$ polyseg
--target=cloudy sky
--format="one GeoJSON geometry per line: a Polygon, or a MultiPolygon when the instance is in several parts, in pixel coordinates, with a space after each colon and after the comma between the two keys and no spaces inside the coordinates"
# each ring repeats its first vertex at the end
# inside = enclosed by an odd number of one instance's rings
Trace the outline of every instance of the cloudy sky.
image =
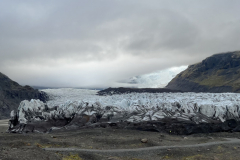
{"type": "Polygon", "coordinates": [[[43,86],[68,87],[99,87],[118,86],[125,85],[118,82],[122,81],[138,75],[143,75],[174,67],[184,66],[198,62],[215,53],[240,50],[240,0],[193,0],[90,0],[43,0],[39,1],[27,0],[22,1],[18,0],[1,0],[0,5],[0,71],[19,83],[24,84],[43,86]]]}

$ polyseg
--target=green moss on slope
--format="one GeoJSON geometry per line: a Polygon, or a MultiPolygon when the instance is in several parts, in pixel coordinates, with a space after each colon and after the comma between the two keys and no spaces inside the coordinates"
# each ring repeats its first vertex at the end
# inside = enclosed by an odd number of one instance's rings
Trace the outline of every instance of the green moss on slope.
{"type": "Polygon", "coordinates": [[[190,65],[187,69],[176,76],[167,86],[167,88],[172,89],[174,89],[186,91],[192,91],[194,92],[203,91],[207,92],[214,88],[214,90],[218,90],[219,87],[223,88],[225,87],[224,91],[231,92],[240,92],[240,51],[234,51],[236,52],[231,52],[219,54],[216,54],[212,56],[207,58],[201,62],[193,65],[190,65]]]}

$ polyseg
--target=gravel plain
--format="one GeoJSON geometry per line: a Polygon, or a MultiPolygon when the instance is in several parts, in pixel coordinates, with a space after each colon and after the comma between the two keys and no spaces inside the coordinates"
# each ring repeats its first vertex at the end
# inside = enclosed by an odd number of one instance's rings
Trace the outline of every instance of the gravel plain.
{"type": "Polygon", "coordinates": [[[198,134],[182,136],[166,134],[167,133],[152,132],[133,130],[102,128],[88,129],[65,131],[60,132],[56,131],[46,134],[39,133],[21,134],[6,133],[8,126],[8,120],[0,120],[0,160],[21,159],[25,160],[40,159],[49,159],[53,160],[58,159],[67,160],[65,159],[90,160],[161,160],[165,159],[172,160],[199,160],[203,159],[210,160],[224,160],[228,159],[236,160],[240,158],[240,143],[239,141],[240,133],[230,133],[226,132],[222,133],[198,134]],[[232,142],[228,142],[227,138],[235,138],[232,142]],[[141,142],[142,139],[147,139],[146,143],[141,142]],[[67,150],[60,150],[63,148],[67,150]],[[120,149],[122,151],[116,151],[120,149]]]}

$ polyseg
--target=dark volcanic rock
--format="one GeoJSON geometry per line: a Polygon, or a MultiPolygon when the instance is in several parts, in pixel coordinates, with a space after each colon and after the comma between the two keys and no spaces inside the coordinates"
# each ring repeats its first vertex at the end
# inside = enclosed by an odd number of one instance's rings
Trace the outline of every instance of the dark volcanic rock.
{"type": "Polygon", "coordinates": [[[165,87],[169,89],[174,89],[189,92],[213,92],[217,93],[224,92],[240,92],[240,51],[231,52],[218,54],[216,54],[207,58],[201,62],[190,66],[184,71],[179,74],[165,87]]]}
{"type": "MultiPolygon", "coordinates": [[[[203,123],[197,124],[189,122],[182,122],[175,119],[169,119],[168,117],[167,122],[163,119],[158,121],[138,122],[139,123],[129,122],[119,122],[115,123],[107,122],[96,122],[76,124],[69,123],[66,119],[46,121],[33,122],[25,124],[18,124],[12,128],[10,128],[9,132],[14,133],[21,133],[36,132],[45,133],[53,131],[61,131],[81,129],[88,128],[104,128],[121,129],[125,129],[145,131],[158,132],[171,134],[176,135],[187,135],[201,133],[227,132],[240,132],[240,122],[233,119],[225,121],[227,122],[211,123],[203,123]],[[229,123],[229,122],[236,121],[234,126],[229,123]]],[[[79,121],[84,121],[82,117],[77,117],[73,119],[79,121]]]]}
{"type": "Polygon", "coordinates": [[[153,121],[134,123],[126,123],[122,126],[121,123],[117,123],[115,127],[116,128],[134,129],[144,131],[146,131],[163,132],[176,135],[186,135],[200,133],[204,133],[225,132],[239,132],[240,125],[239,121],[233,120],[235,119],[228,120],[224,122],[207,123],[203,123],[197,124],[189,122],[183,122],[179,121],[176,119],[166,118],[168,119],[163,119],[160,121],[153,121]],[[230,125],[233,121],[235,125],[230,125]]]}
{"type": "Polygon", "coordinates": [[[155,93],[172,92],[181,92],[180,90],[176,90],[164,88],[128,88],[121,87],[117,88],[110,88],[103,90],[99,91],[98,94],[99,95],[108,95],[119,94],[134,93],[132,92],[139,93],[155,93]]]}
{"type": "Polygon", "coordinates": [[[13,81],[5,75],[1,73],[0,74],[0,119],[9,118],[9,114],[12,110],[16,110],[22,100],[39,99],[43,101],[46,101],[48,98],[47,94],[34,89],[29,86],[22,86],[17,83],[13,81]]]}

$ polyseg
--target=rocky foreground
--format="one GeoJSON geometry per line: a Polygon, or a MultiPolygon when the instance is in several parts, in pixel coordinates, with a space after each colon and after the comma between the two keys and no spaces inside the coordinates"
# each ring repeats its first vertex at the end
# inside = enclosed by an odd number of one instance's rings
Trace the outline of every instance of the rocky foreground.
{"type": "Polygon", "coordinates": [[[11,111],[11,124],[9,127],[9,132],[19,133],[34,132],[50,132],[56,130],[68,130],[84,128],[100,128],[131,129],[147,131],[151,131],[164,132],[172,134],[182,134],[205,133],[228,131],[235,132],[240,131],[240,125],[239,120],[240,112],[239,105],[240,95],[231,93],[213,94],[207,93],[136,93],[106,96],[100,96],[93,94],[95,91],[72,89],[60,89],[58,90],[46,90],[52,99],[46,103],[39,100],[23,101],[21,102],[17,111],[11,111]],[[84,94],[83,99],[78,101],[72,101],[76,98],[79,98],[82,93],[84,94]],[[63,104],[64,96],[68,92],[67,100],[63,104]]]}
{"type": "MultiPolygon", "coordinates": [[[[103,128],[80,129],[77,130],[53,131],[47,134],[32,133],[24,134],[11,134],[5,133],[7,125],[3,126],[0,119],[0,159],[5,160],[13,159],[36,160],[50,159],[53,160],[74,160],[128,160],[178,160],[198,160],[202,159],[211,160],[224,160],[228,159],[237,160],[239,159],[240,144],[239,142],[240,132],[228,133],[230,132],[221,132],[205,134],[197,134],[180,136],[163,133],[121,129],[103,128]],[[228,138],[232,138],[232,140],[226,139],[228,138]]],[[[8,121],[4,121],[3,124],[4,124],[8,121]]]]}

